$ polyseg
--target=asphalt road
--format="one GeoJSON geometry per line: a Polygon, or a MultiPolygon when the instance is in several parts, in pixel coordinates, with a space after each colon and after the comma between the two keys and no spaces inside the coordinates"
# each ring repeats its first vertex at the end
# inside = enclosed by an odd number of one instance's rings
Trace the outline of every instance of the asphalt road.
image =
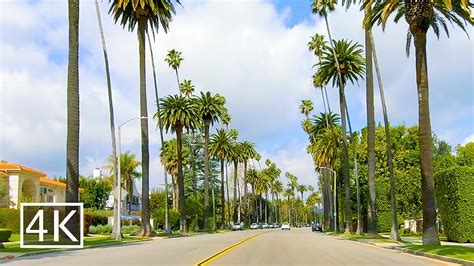
{"type": "Polygon", "coordinates": [[[289,231],[283,231],[276,229],[223,233],[157,240],[120,246],[115,246],[53,253],[36,256],[17,258],[7,263],[7,265],[68,265],[72,264],[89,266],[96,265],[194,265],[240,242],[246,241],[207,261],[211,265],[450,265],[443,262],[376,247],[335,238],[318,233],[312,233],[308,227],[289,231]]]}

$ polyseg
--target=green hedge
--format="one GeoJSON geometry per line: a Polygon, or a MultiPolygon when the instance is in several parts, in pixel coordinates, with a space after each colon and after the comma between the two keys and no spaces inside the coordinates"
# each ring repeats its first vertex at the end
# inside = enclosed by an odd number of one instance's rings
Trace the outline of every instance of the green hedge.
{"type": "Polygon", "coordinates": [[[11,229],[13,233],[19,233],[20,229],[20,211],[16,209],[4,208],[0,208],[0,228],[4,228],[11,229]]]}
{"type": "Polygon", "coordinates": [[[474,167],[460,166],[453,167],[435,172],[435,190],[438,206],[440,218],[444,226],[445,233],[448,240],[462,243],[467,242],[474,242],[474,167]]]}
{"type": "Polygon", "coordinates": [[[10,229],[0,229],[0,242],[7,242],[11,236],[12,232],[12,230],[10,229]]]}
{"type": "Polygon", "coordinates": [[[102,210],[88,209],[84,209],[84,213],[91,216],[91,225],[95,225],[93,226],[99,225],[103,225],[108,224],[108,217],[113,216],[113,211],[111,210],[102,210]]]}
{"type": "Polygon", "coordinates": [[[96,225],[98,226],[91,225],[89,229],[89,233],[94,234],[111,234],[112,232],[112,226],[110,225],[96,225]]]}

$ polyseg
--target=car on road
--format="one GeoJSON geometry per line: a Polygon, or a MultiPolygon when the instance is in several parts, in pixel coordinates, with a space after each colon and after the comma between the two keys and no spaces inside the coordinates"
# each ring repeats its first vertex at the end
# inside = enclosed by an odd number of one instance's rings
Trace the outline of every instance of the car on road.
{"type": "Polygon", "coordinates": [[[283,224],[282,222],[281,229],[284,230],[290,230],[290,224],[286,222],[284,222],[283,224]]]}
{"type": "Polygon", "coordinates": [[[311,227],[312,231],[315,232],[313,231],[318,231],[322,232],[322,228],[320,224],[318,223],[313,223],[311,227]]]}
{"type": "Polygon", "coordinates": [[[241,223],[234,223],[232,226],[232,230],[234,231],[239,230],[243,230],[243,224],[241,223]]]}
{"type": "Polygon", "coordinates": [[[250,226],[250,229],[254,230],[252,229],[258,229],[259,227],[260,226],[256,223],[252,223],[250,226]]]}
{"type": "Polygon", "coordinates": [[[268,228],[268,224],[267,223],[263,223],[262,225],[262,229],[267,229],[268,228]]]}

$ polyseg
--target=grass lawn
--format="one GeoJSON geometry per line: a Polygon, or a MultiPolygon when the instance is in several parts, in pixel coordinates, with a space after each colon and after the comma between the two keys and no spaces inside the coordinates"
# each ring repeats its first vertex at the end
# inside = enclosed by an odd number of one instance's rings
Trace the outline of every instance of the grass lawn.
{"type": "MultiPolygon", "coordinates": [[[[84,240],[84,246],[92,246],[113,243],[118,243],[118,241],[113,238],[109,236],[101,236],[97,237],[85,237],[84,240]]],[[[8,243],[4,243],[5,248],[1,249],[0,248],[0,253],[3,252],[12,252],[23,253],[39,251],[48,250],[52,250],[47,248],[42,249],[30,248],[20,248],[20,244],[18,243],[10,243],[6,242],[8,243]]],[[[122,243],[127,243],[143,241],[147,239],[148,238],[134,237],[123,237],[122,239],[122,243]]]]}
{"type": "Polygon", "coordinates": [[[340,233],[336,234],[333,232],[326,232],[326,234],[341,237],[351,239],[387,239],[387,238],[381,235],[377,234],[368,234],[358,235],[354,234],[340,233]]]}
{"type": "Polygon", "coordinates": [[[470,261],[474,261],[474,248],[458,246],[449,246],[427,245],[423,246],[419,245],[411,246],[403,247],[406,249],[424,252],[434,254],[466,260],[470,261]]]}

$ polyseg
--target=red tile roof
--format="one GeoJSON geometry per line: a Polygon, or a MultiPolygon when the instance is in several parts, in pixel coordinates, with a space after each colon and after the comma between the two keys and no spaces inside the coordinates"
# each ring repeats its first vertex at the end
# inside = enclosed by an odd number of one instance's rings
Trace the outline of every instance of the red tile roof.
{"type": "Polygon", "coordinates": [[[43,172],[42,171],[27,167],[20,164],[12,163],[0,163],[0,171],[6,171],[4,172],[11,171],[25,171],[39,175],[44,176],[47,174],[43,172]]]}

